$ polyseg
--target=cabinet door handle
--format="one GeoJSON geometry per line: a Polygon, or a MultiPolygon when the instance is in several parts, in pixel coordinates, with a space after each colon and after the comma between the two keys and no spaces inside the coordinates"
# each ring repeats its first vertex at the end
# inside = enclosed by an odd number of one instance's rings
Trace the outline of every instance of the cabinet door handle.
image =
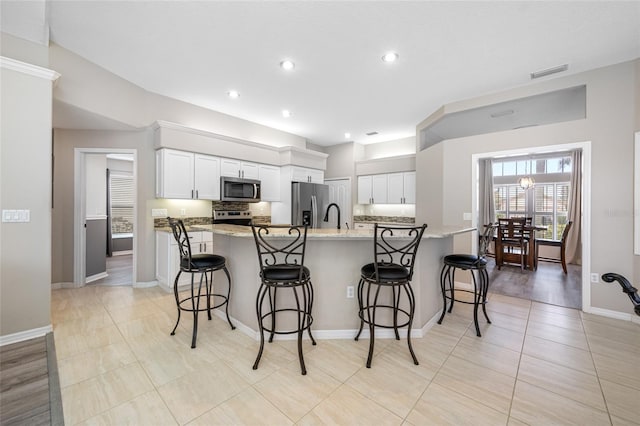
{"type": "Polygon", "coordinates": [[[196,200],[197,199],[199,198],[199,194],[197,189],[195,192],[196,196],[196,200]]]}

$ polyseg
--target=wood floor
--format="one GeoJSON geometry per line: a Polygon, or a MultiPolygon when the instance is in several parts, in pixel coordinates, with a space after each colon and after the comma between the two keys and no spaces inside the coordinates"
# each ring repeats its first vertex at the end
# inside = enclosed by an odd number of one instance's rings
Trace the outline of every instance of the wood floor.
{"type": "Polygon", "coordinates": [[[53,338],[52,334],[0,347],[0,425],[64,425],[60,390],[53,338]]]}
{"type": "Polygon", "coordinates": [[[127,255],[123,255],[107,257],[107,277],[90,283],[92,285],[112,285],[116,286],[123,285],[132,285],[132,277],[133,259],[131,254],[127,255]]]}
{"type": "Polygon", "coordinates": [[[567,264],[568,271],[565,275],[559,263],[539,262],[537,271],[521,271],[519,266],[503,266],[501,270],[496,269],[494,259],[490,259],[487,267],[490,278],[490,292],[570,308],[581,309],[582,301],[582,287],[581,266],[567,264]]]}

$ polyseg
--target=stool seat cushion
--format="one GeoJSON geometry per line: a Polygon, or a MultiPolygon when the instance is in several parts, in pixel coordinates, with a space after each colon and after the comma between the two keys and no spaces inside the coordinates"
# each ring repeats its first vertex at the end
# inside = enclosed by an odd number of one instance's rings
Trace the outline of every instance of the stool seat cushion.
{"type": "Polygon", "coordinates": [[[444,261],[445,265],[453,266],[465,269],[477,268],[481,267],[485,267],[487,263],[486,259],[478,257],[477,255],[465,254],[453,254],[445,256],[444,261]]]}
{"type": "Polygon", "coordinates": [[[369,263],[361,268],[361,273],[362,277],[370,280],[391,281],[408,280],[410,275],[409,269],[401,265],[392,263],[378,263],[378,269],[379,277],[375,277],[375,267],[374,263],[369,263]]]}
{"type": "MultiPolygon", "coordinates": [[[[300,267],[296,265],[284,264],[277,264],[279,265],[265,266],[263,269],[263,278],[270,281],[280,282],[291,281],[298,281],[300,278],[300,267]]],[[[308,280],[310,276],[310,272],[308,268],[303,266],[302,271],[302,280],[308,280]]]]}
{"type": "Polygon", "coordinates": [[[225,257],[217,255],[211,254],[199,254],[191,256],[191,265],[189,265],[189,258],[182,258],[180,266],[182,270],[192,270],[215,269],[219,269],[225,266],[226,261],[225,257]]]}

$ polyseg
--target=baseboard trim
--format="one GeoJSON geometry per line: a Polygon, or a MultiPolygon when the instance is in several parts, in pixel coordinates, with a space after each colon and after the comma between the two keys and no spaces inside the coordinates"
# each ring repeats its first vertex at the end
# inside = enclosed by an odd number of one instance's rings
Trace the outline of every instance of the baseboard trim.
{"type": "Polygon", "coordinates": [[[102,273],[95,274],[86,278],[85,283],[87,284],[98,280],[104,278],[108,277],[108,276],[107,272],[100,272],[102,273]]]}
{"type": "Polygon", "coordinates": [[[590,307],[583,311],[592,314],[625,321],[628,321],[640,324],[640,317],[635,316],[635,315],[606,309],[594,307],[590,307]]]}
{"type": "Polygon", "coordinates": [[[7,335],[0,336],[0,346],[16,343],[35,338],[44,336],[48,333],[53,331],[52,324],[47,326],[33,329],[7,335]]]}
{"type": "MultiPolygon", "coordinates": [[[[358,329],[320,330],[312,329],[312,333],[315,339],[322,340],[345,340],[354,339],[357,333],[358,329]]],[[[439,311],[436,315],[427,322],[422,328],[412,329],[411,338],[423,338],[426,332],[436,324],[441,311],[439,311]]],[[[257,341],[259,340],[259,332],[251,328],[231,316],[232,323],[236,326],[237,330],[257,341]]],[[[387,329],[377,328],[375,334],[375,338],[386,339],[395,339],[395,332],[391,329],[387,329]]],[[[287,340],[297,340],[297,334],[290,334],[288,335],[275,335],[274,340],[286,341],[287,340]]],[[[214,309],[214,315],[226,321],[226,316],[224,311],[220,309],[214,309]]],[[[367,326],[362,331],[360,338],[365,339],[369,339],[369,331],[367,326]]],[[[406,338],[407,334],[407,328],[399,329],[399,334],[401,338],[406,338]]],[[[303,333],[303,339],[308,340],[308,333],[303,333]]]]}
{"type": "Polygon", "coordinates": [[[158,286],[158,281],[156,280],[152,280],[154,281],[144,282],[135,282],[133,285],[134,288],[147,288],[154,287],[158,286]]]}
{"type": "Polygon", "coordinates": [[[59,282],[57,283],[52,283],[52,290],[65,289],[76,288],[75,284],[72,282],[59,282]]]}

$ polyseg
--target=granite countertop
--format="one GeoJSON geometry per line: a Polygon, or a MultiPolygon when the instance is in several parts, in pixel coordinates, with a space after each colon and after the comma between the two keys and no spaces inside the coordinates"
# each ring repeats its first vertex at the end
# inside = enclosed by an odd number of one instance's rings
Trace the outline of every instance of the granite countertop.
{"type": "MultiPolygon", "coordinates": [[[[371,239],[373,235],[373,231],[369,229],[323,229],[309,229],[307,235],[308,239],[371,239]]],[[[215,224],[213,225],[193,225],[187,230],[212,232],[215,234],[237,237],[254,237],[250,226],[245,226],[225,224],[215,224]]],[[[423,235],[423,238],[442,238],[462,233],[474,231],[477,228],[469,227],[462,227],[447,226],[443,227],[428,227],[423,235]]],[[[170,228],[156,228],[156,231],[167,232],[171,232],[170,228]]],[[[282,236],[287,236],[285,229],[273,235],[282,236]]],[[[406,238],[406,235],[398,234],[397,238],[406,238]]]]}

